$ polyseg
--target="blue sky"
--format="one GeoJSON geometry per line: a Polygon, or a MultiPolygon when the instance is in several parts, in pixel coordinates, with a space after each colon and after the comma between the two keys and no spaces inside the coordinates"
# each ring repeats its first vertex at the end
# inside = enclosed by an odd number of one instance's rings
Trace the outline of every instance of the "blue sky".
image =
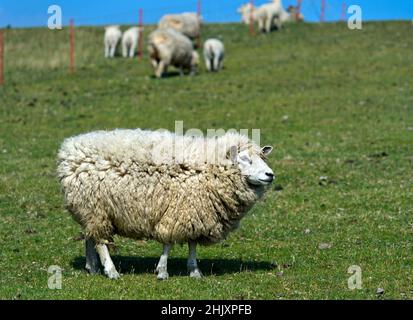
{"type": "MultiPolygon", "coordinates": [[[[97,25],[117,23],[122,24],[132,24],[138,22],[138,8],[144,9],[144,23],[156,23],[163,14],[168,13],[187,11],[196,11],[198,0],[99,0],[0,0],[0,28],[9,25],[13,27],[21,27],[46,26],[48,17],[47,8],[51,5],[56,4],[61,6],[63,14],[63,23],[67,24],[70,18],[74,18],[76,25],[97,25]]],[[[347,5],[357,4],[361,6],[364,20],[411,20],[413,16],[413,0],[345,0],[347,5]]],[[[240,18],[236,11],[240,4],[247,2],[249,0],[202,0],[202,14],[206,23],[211,22],[238,22],[240,18]]],[[[321,0],[302,0],[302,9],[307,21],[319,21],[321,0]]],[[[326,0],[327,4],[325,20],[330,21],[338,20],[341,14],[343,0],[326,0]]],[[[284,8],[291,4],[295,5],[298,0],[283,0],[284,8]]],[[[268,2],[268,0],[254,0],[257,5],[268,2]]]]}

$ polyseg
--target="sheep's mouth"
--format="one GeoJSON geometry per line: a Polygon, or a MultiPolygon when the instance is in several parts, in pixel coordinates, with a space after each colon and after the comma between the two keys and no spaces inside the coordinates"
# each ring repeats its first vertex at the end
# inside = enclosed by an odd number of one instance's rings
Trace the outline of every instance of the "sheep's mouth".
{"type": "Polygon", "coordinates": [[[252,185],[257,187],[262,186],[268,185],[274,180],[272,179],[256,179],[258,180],[252,179],[248,179],[247,177],[248,182],[252,185]]]}

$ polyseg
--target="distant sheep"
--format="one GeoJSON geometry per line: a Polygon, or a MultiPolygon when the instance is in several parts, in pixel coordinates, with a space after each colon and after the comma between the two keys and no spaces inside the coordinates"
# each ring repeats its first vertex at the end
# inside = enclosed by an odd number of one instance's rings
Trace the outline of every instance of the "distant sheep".
{"type": "Polygon", "coordinates": [[[105,28],[104,40],[105,50],[105,57],[108,58],[113,58],[115,55],[117,46],[120,41],[122,37],[122,33],[119,26],[117,25],[113,25],[105,28]]]}
{"type": "Polygon", "coordinates": [[[281,29],[282,25],[281,17],[282,11],[282,6],[279,0],[272,3],[268,3],[263,5],[259,7],[255,7],[248,3],[240,7],[238,11],[241,15],[243,23],[249,25],[251,21],[251,16],[253,23],[258,22],[259,31],[270,33],[274,26],[278,29],[281,29]]]}
{"type": "Polygon", "coordinates": [[[293,6],[289,6],[287,10],[282,9],[280,17],[282,23],[295,22],[303,22],[304,20],[304,16],[301,12],[297,12],[297,8],[293,6]]]}
{"type": "Polygon", "coordinates": [[[140,28],[138,27],[132,27],[123,33],[122,40],[122,53],[124,58],[128,57],[133,58],[135,54],[138,44],[140,33],[140,28]]]}
{"type": "Polygon", "coordinates": [[[204,46],[204,51],[203,49],[205,63],[206,65],[206,69],[209,71],[217,71],[221,70],[225,52],[224,45],[220,40],[216,39],[209,39],[205,41],[204,46]]]}
{"type": "Polygon", "coordinates": [[[296,22],[303,22],[305,19],[304,15],[302,13],[297,11],[297,7],[291,6],[289,6],[287,10],[296,22]]]}
{"type": "Polygon", "coordinates": [[[158,29],[154,31],[149,35],[148,44],[148,49],[152,64],[154,68],[156,77],[161,78],[169,66],[173,66],[178,67],[182,76],[184,70],[189,70],[190,74],[192,75],[196,73],[199,62],[199,54],[194,50],[193,45],[189,38],[177,31],[171,28],[167,29],[158,29]]]}
{"type": "Polygon", "coordinates": [[[164,15],[160,20],[158,25],[159,29],[164,29],[171,28],[176,30],[180,32],[188,37],[192,40],[198,38],[200,34],[200,31],[202,22],[202,18],[195,13],[184,13],[180,14],[176,14],[164,15]]]}
{"type": "Polygon", "coordinates": [[[153,239],[165,245],[156,270],[160,279],[168,279],[167,258],[173,244],[189,243],[188,271],[191,277],[201,277],[196,258],[196,244],[213,244],[222,240],[239,225],[240,221],[265,191],[274,178],[273,172],[264,161],[273,147],[261,148],[246,136],[235,133],[210,138],[181,136],[168,132],[135,130],[98,131],[66,139],[59,150],[57,174],[63,190],[67,209],[84,230],[86,238],[86,268],[92,273],[99,273],[100,262],[108,278],[117,279],[119,275],[110,257],[107,244],[112,242],[115,234],[135,239],[153,239]]]}

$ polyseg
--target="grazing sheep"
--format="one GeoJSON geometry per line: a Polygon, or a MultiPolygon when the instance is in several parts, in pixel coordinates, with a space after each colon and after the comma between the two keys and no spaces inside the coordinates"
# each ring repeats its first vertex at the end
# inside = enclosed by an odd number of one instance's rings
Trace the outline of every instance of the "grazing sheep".
{"type": "Polygon", "coordinates": [[[273,172],[264,161],[273,148],[267,146],[262,149],[245,135],[233,133],[208,138],[177,135],[166,131],[146,131],[138,129],[131,130],[98,131],[69,138],[64,141],[59,151],[57,172],[65,198],[66,207],[76,221],[83,227],[86,238],[86,268],[92,273],[99,273],[99,259],[107,276],[115,280],[119,276],[108,252],[107,244],[112,242],[115,234],[135,239],[153,239],[164,244],[163,252],[156,269],[159,279],[168,279],[167,258],[173,244],[189,243],[188,270],[191,277],[201,277],[196,258],[196,244],[213,244],[225,239],[230,232],[238,227],[240,221],[263,193],[274,178],[273,172]]]}
{"type": "Polygon", "coordinates": [[[122,40],[122,53],[124,58],[128,57],[133,58],[135,54],[138,44],[140,32],[141,31],[139,27],[132,27],[123,33],[122,40]]]}
{"type": "Polygon", "coordinates": [[[298,12],[297,7],[291,6],[289,6],[287,10],[291,17],[292,17],[292,21],[301,22],[303,22],[305,18],[304,19],[304,15],[300,12],[298,12]]]}
{"type": "Polygon", "coordinates": [[[192,40],[198,38],[200,34],[200,31],[202,22],[202,18],[195,13],[184,13],[180,14],[176,14],[164,15],[160,20],[158,26],[159,29],[164,29],[171,28],[176,30],[180,32],[188,37],[192,40]]]}
{"type": "Polygon", "coordinates": [[[111,25],[113,26],[109,26],[105,27],[104,41],[105,49],[105,57],[108,58],[113,58],[115,55],[116,49],[119,42],[122,36],[122,33],[119,26],[117,25],[111,25]]]}
{"type": "Polygon", "coordinates": [[[167,29],[158,29],[154,31],[149,35],[148,44],[148,49],[153,67],[154,67],[156,77],[161,78],[163,74],[167,71],[168,66],[172,65],[180,69],[181,76],[183,73],[183,69],[188,70],[192,76],[196,73],[199,62],[199,57],[197,52],[193,49],[193,45],[189,38],[177,31],[171,28],[167,29]]]}
{"type": "Polygon", "coordinates": [[[240,7],[238,11],[241,15],[243,23],[249,25],[251,21],[251,16],[253,22],[258,22],[258,26],[261,31],[269,33],[275,25],[280,30],[282,26],[282,22],[280,17],[282,13],[282,8],[281,1],[279,0],[272,3],[263,4],[259,7],[255,7],[248,3],[240,7]],[[252,9],[252,14],[250,13],[252,9]]]}
{"type": "Polygon", "coordinates": [[[302,13],[298,13],[297,10],[297,8],[293,6],[289,6],[285,11],[282,7],[282,9],[280,17],[282,23],[295,22],[300,22],[304,21],[304,17],[302,13]]]}
{"type": "Polygon", "coordinates": [[[225,51],[224,46],[224,45],[220,40],[216,39],[208,39],[204,44],[204,50],[203,50],[206,67],[207,71],[217,71],[221,70],[225,51]]]}

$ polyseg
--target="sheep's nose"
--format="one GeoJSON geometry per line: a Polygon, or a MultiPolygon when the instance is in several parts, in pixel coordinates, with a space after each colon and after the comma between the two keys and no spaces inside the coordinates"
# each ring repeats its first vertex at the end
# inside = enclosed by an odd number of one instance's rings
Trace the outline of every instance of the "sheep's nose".
{"type": "Polygon", "coordinates": [[[274,178],[274,174],[272,173],[267,172],[265,173],[267,177],[268,175],[269,179],[270,177],[272,181],[274,178]]]}

